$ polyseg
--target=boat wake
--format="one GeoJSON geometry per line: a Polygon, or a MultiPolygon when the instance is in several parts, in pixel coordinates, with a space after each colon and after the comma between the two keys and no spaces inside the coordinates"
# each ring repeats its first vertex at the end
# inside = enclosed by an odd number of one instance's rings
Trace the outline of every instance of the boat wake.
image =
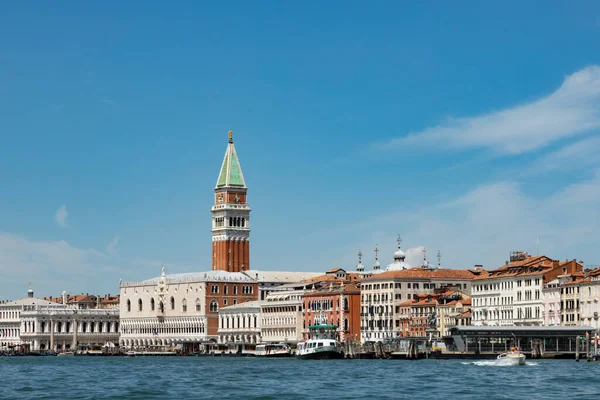
{"type": "MultiPolygon", "coordinates": [[[[495,366],[499,367],[512,366],[508,364],[500,363],[496,360],[483,360],[481,361],[461,362],[461,364],[466,365],[487,366],[495,366]]],[[[529,361],[526,361],[525,366],[535,366],[539,365],[538,363],[529,361]]]]}

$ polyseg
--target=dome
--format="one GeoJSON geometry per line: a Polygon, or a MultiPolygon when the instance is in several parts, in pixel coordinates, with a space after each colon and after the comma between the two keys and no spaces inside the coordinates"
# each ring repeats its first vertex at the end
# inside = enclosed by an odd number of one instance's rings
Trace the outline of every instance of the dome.
{"type": "Polygon", "coordinates": [[[404,252],[400,249],[398,249],[394,254],[394,259],[397,260],[404,260],[406,257],[404,252]]]}
{"type": "Polygon", "coordinates": [[[393,263],[389,264],[385,270],[386,271],[394,271],[410,269],[412,267],[403,260],[396,259],[393,263]]]}

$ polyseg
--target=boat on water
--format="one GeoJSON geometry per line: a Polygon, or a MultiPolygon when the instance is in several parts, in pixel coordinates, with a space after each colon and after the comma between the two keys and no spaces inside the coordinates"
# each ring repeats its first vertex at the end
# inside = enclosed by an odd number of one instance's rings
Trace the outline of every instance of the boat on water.
{"type": "Polygon", "coordinates": [[[518,348],[514,348],[509,352],[503,353],[498,356],[496,361],[498,365],[516,366],[525,365],[526,357],[523,353],[518,350],[518,348]]]}
{"type": "Polygon", "coordinates": [[[258,357],[273,358],[288,357],[292,356],[292,350],[290,346],[286,344],[266,344],[264,345],[257,345],[256,347],[255,356],[258,357]]]}
{"type": "Polygon", "coordinates": [[[151,356],[175,356],[178,354],[174,351],[127,351],[126,356],[130,357],[151,356]]]}
{"type": "Polygon", "coordinates": [[[338,359],[343,358],[343,353],[341,345],[337,342],[336,335],[337,326],[329,324],[319,324],[315,325],[309,326],[310,339],[298,343],[296,350],[296,358],[301,359],[338,359]]]}
{"type": "Polygon", "coordinates": [[[75,356],[75,352],[71,351],[65,351],[67,352],[62,352],[57,354],[57,356],[75,356]]]}

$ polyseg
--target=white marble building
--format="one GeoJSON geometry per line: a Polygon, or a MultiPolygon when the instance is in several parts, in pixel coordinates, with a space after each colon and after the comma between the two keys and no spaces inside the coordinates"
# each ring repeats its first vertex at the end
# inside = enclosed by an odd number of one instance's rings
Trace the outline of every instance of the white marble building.
{"type": "Polygon", "coordinates": [[[574,260],[561,262],[544,256],[533,256],[520,252],[512,252],[510,263],[490,272],[487,276],[482,276],[473,280],[472,297],[473,325],[502,326],[542,326],[545,322],[544,311],[548,303],[543,296],[544,285],[556,279],[560,276],[582,271],[583,267],[574,260]]]}
{"type": "Polygon", "coordinates": [[[261,304],[261,334],[263,342],[268,343],[286,343],[295,344],[303,338],[303,328],[302,297],[305,291],[305,289],[297,290],[275,291],[271,292],[261,304]]]}
{"type": "Polygon", "coordinates": [[[234,304],[257,299],[256,284],[254,280],[240,272],[233,273],[219,270],[167,275],[163,269],[159,277],[137,282],[121,282],[120,293],[121,344],[126,348],[146,348],[181,345],[195,351],[205,344],[217,342],[218,313],[221,308],[234,304]]]}
{"type": "Polygon", "coordinates": [[[33,291],[30,287],[27,297],[11,302],[0,304],[0,329],[10,329],[11,336],[1,340],[8,348],[10,344],[19,346],[22,350],[39,351],[61,351],[79,349],[98,349],[107,345],[113,347],[119,343],[119,309],[101,310],[94,309],[78,310],[60,303],[51,302],[33,297],[33,291]]]}
{"type": "Polygon", "coordinates": [[[600,267],[590,273],[588,277],[580,284],[580,308],[581,324],[587,326],[591,326],[595,328],[597,332],[599,331],[600,295],[600,267]]]}
{"type": "Polygon", "coordinates": [[[258,300],[256,301],[250,301],[222,308],[219,311],[219,325],[218,332],[219,338],[218,342],[223,345],[234,346],[242,352],[248,348],[254,348],[257,343],[261,343],[261,329],[260,325],[261,321],[260,314],[262,301],[258,300]]]}

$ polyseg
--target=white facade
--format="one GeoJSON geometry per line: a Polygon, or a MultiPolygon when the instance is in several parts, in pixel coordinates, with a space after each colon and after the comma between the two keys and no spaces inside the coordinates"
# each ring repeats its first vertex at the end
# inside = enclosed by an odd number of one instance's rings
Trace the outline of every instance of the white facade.
{"type": "Polygon", "coordinates": [[[20,319],[20,314],[22,309],[22,305],[15,301],[9,302],[0,303],[0,349],[7,350],[21,344],[20,335],[21,326],[20,319]]]}
{"type": "Polygon", "coordinates": [[[582,325],[594,327],[597,332],[600,328],[599,324],[600,302],[600,269],[596,273],[592,273],[585,281],[581,283],[580,292],[581,321],[582,325]]]}
{"type": "Polygon", "coordinates": [[[542,295],[543,285],[543,269],[537,273],[531,273],[525,276],[519,275],[515,276],[511,275],[506,276],[492,277],[475,281],[472,291],[473,325],[502,326],[518,325],[539,326],[544,325],[544,300],[542,295]]]}
{"type": "Polygon", "coordinates": [[[374,341],[384,341],[402,335],[401,328],[401,316],[399,306],[406,301],[416,299],[418,294],[434,294],[436,289],[447,288],[459,290],[470,295],[472,281],[481,271],[438,269],[426,269],[418,267],[404,270],[395,270],[383,272],[364,279],[361,283],[361,342],[374,341]]]}
{"type": "Polygon", "coordinates": [[[51,302],[33,297],[33,292],[30,288],[27,297],[19,300],[0,304],[0,331],[2,335],[1,343],[3,349],[8,349],[19,345],[23,350],[38,351],[57,351],[98,348],[108,345],[112,347],[119,343],[119,309],[104,310],[92,309],[79,310],[59,303],[51,302]]]}
{"type": "Polygon", "coordinates": [[[121,283],[120,295],[121,345],[127,348],[147,348],[159,346],[172,346],[190,343],[199,344],[217,340],[217,314],[220,305],[214,298],[227,296],[218,288],[226,285],[235,286],[229,296],[234,297],[238,286],[244,292],[248,286],[237,285],[255,282],[243,273],[232,273],[224,271],[214,271],[166,275],[163,269],[160,277],[138,282],[121,283]],[[209,323],[210,315],[214,315],[213,335],[209,335],[209,323]]]}
{"type": "Polygon", "coordinates": [[[21,314],[22,325],[21,336],[22,343],[28,343],[31,350],[36,351],[42,350],[61,351],[81,349],[97,349],[103,347],[116,347],[119,342],[119,309],[91,309],[79,310],[67,307],[57,308],[37,304],[35,305],[25,306],[21,314]]]}
{"type": "Polygon", "coordinates": [[[288,291],[273,292],[261,303],[261,334],[263,342],[268,343],[286,343],[295,344],[303,338],[303,331],[302,296],[305,290],[292,290],[288,291]]]}
{"type": "Polygon", "coordinates": [[[233,345],[241,345],[242,350],[245,345],[252,344],[254,345],[261,342],[261,331],[260,322],[261,300],[241,303],[219,309],[219,327],[218,332],[220,344],[233,345]]]}

